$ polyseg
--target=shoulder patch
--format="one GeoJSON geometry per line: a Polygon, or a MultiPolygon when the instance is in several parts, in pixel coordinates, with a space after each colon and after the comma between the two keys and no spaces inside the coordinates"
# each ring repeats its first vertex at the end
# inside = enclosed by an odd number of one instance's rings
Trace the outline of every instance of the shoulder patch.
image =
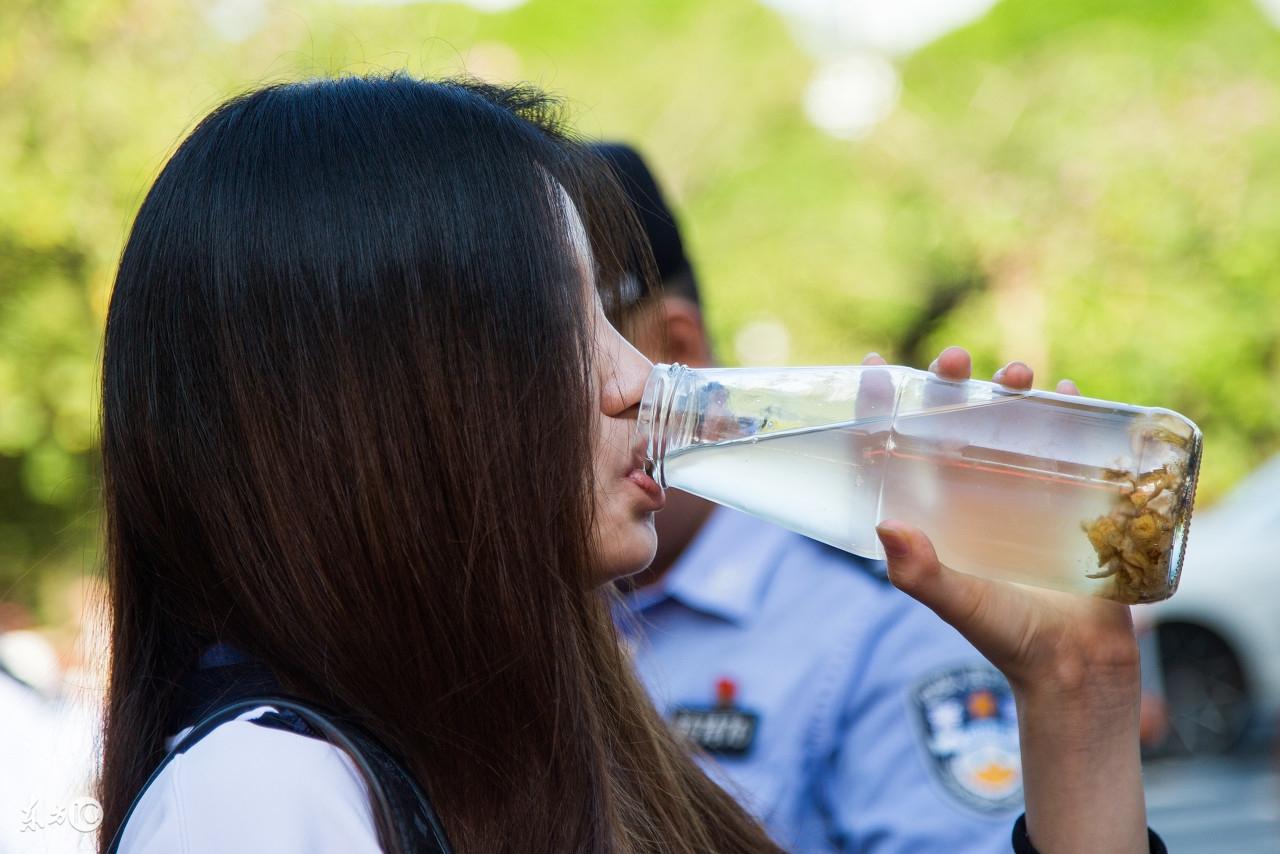
{"type": "Polygon", "coordinates": [[[1008,812],[1020,808],[1022,803],[1022,782],[1016,714],[1012,693],[1003,675],[989,665],[973,664],[935,673],[920,681],[910,693],[921,739],[932,771],[945,791],[964,806],[988,814],[1008,812]]]}

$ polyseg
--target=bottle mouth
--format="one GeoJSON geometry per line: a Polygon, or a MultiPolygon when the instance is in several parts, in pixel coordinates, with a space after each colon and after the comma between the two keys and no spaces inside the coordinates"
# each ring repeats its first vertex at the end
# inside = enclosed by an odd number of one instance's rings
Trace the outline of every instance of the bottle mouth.
{"type": "Polygon", "coordinates": [[[663,462],[668,441],[668,424],[673,408],[671,404],[679,385],[679,381],[688,370],[686,365],[659,363],[654,365],[647,379],[639,407],[636,429],[637,433],[637,443],[643,446],[645,471],[663,488],[667,488],[663,462]]]}

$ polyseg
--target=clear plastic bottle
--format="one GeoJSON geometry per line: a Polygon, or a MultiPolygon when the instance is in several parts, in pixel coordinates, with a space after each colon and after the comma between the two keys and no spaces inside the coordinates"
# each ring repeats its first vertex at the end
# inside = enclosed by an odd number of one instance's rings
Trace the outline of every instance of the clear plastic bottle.
{"type": "Polygon", "coordinates": [[[1175,412],[1038,391],[1021,392],[983,381],[949,382],[923,371],[894,366],[704,369],[665,364],[654,367],[639,407],[638,430],[657,481],[771,521],[850,552],[872,558],[884,557],[874,529],[878,521],[894,518],[917,526],[931,538],[942,562],[955,570],[1134,603],[1164,600],[1177,589],[1203,442],[1197,425],[1175,412]]]}

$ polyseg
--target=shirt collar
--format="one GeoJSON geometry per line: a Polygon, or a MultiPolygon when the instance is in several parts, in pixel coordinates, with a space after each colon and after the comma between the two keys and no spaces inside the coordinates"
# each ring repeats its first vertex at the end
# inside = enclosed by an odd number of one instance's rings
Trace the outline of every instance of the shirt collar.
{"type": "Polygon", "coordinates": [[[730,509],[716,507],[693,540],[664,576],[655,584],[635,592],[631,599],[631,610],[637,614],[667,599],[673,599],[690,608],[736,623],[748,621],[762,604],[764,592],[780,561],[790,533],[778,527],[730,509]]]}

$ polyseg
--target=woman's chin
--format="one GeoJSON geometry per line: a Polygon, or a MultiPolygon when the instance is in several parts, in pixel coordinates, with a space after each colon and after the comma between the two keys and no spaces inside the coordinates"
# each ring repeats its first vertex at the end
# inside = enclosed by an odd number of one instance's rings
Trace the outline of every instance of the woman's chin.
{"type": "Polygon", "coordinates": [[[645,521],[632,523],[627,530],[619,532],[607,540],[603,546],[597,562],[600,574],[599,583],[604,584],[634,574],[648,567],[652,562],[656,553],[657,537],[652,520],[652,514],[645,521]]]}

